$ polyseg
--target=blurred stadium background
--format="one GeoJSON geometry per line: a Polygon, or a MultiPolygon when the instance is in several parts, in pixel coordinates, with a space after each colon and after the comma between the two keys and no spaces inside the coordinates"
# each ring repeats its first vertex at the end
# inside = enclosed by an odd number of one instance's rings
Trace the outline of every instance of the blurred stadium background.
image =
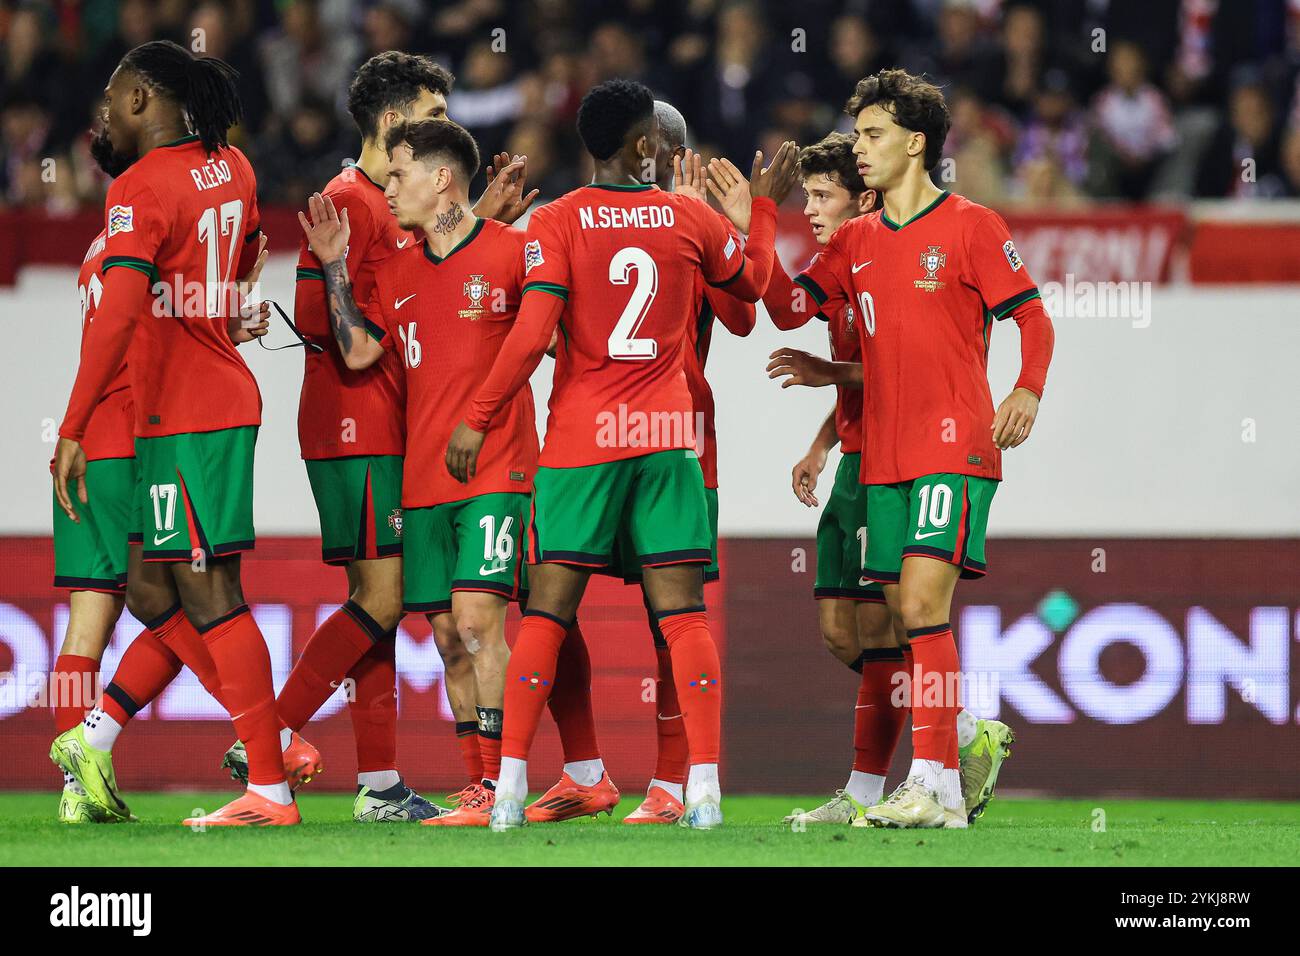
{"type": "MultiPolygon", "coordinates": [[[[805,144],[849,123],[840,108],[856,79],[887,65],[927,71],[945,85],[954,117],[939,184],[1004,212],[1057,326],[1056,357],[1033,440],[1006,459],[1006,479],[991,514],[988,579],[960,586],[954,618],[974,711],[1011,722],[1021,739],[1002,779],[1006,790],[1077,795],[1300,797],[1300,392],[1295,367],[1300,341],[1300,0],[857,0],[853,2],[681,2],[256,0],[57,0],[0,4],[0,304],[9,333],[0,444],[0,788],[52,788],[58,778],[45,756],[53,725],[39,693],[66,626],[66,596],[53,590],[48,463],[79,353],[76,265],[101,225],[105,182],[88,158],[86,133],[106,79],[125,50],[163,36],[228,60],[240,70],[246,120],[234,137],[256,166],[273,257],[263,280],[271,298],[290,304],[299,231],[293,212],[358,149],[342,100],[356,64],[391,47],[434,55],[458,75],[449,111],[490,149],[525,153],[544,203],[586,180],[572,123],[582,91],[610,75],[636,76],[684,111],[698,149],[738,160],[789,137],[805,144]]],[[[820,329],[783,336],[763,320],[749,340],[716,336],[710,375],[718,400],[724,580],[708,589],[727,668],[725,783],[732,791],[825,791],[841,784],[850,761],[855,677],[822,650],[811,593],[815,516],[793,500],[788,477],[833,400],[827,391],[777,389],[763,374],[767,353],[783,343],[825,352],[820,329]]],[[[342,598],[343,574],[319,565],[316,519],[294,433],[301,357],[244,347],[265,396],[256,474],[257,551],[246,560],[246,585],[281,680],[312,629],[342,598]]],[[[593,659],[598,718],[613,779],[635,792],[653,768],[653,655],[637,592],[598,580],[582,610],[593,659]]],[[[230,725],[188,674],[137,719],[119,747],[118,774],[127,790],[211,783],[230,725]]],[[[459,786],[461,773],[437,658],[424,620],[409,617],[399,637],[402,766],[416,787],[459,786]]],[[[349,789],[353,762],[346,704],[335,698],[308,731],[331,769],[319,784],[349,789]]],[[[813,250],[796,195],[783,207],[778,252],[797,269],[813,250]]],[[[989,358],[995,400],[1010,388],[1018,367],[1017,333],[1000,325],[989,358]]],[[[554,731],[544,727],[534,782],[559,768],[554,731]]],[[[140,625],[125,615],[103,665],[105,676],[140,625]]],[[[549,389],[549,365],[533,379],[540,409],[549,389]]]]}

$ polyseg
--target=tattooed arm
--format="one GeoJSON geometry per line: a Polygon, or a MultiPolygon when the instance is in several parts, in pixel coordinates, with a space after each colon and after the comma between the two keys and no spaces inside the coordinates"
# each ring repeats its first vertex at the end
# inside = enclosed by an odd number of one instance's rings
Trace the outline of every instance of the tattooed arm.
{"type": "Polygon", "coordinates": [[[321,262],[324,276],[330,324],[344,362],[349,368],[357,370],[366,368],[378,361],[384,351],[381,341],[370,334],[365,317],[354,299],[352,283],[348,274],[345,256],[349,237],[348,211],[345,207],[340,216],[330,198],[317,193],[309,199],[310,220],[299,211],[299,218],[311,250],[321,262]]]}

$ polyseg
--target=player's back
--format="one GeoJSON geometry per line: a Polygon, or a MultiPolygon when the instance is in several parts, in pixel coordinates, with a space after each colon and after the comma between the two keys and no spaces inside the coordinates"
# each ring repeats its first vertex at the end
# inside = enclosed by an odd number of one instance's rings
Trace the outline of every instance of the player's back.
{"type": "Polygon", "coordinates": [[[696,277],[701,271],[711,284],[722,285],[740,273],[743,260],[741,248],[706,204],[649,186],[590,185],[573,191],[532,214],[525,251],[525,288],[541,289],[566,298],[542,465],[567,467],[631,457],[665,449],[694,446],[693,405],[682,364],[689,324],[696,319],[696,277]]]}
{"type": "Polygon", "coordinates": [[[254,172],[242,152],[232,147],[220,147],[209,155],[196,136],[153,148],[116,180],[109,192],[105,269],[121,265],[153,273],[150,315],[141,318],[131,353],[138,436],[153,436],[206,431],[260,423],[260,398],[255,380],[229,336],[228,321],[238,308],[235,286],[241,267],[250,263],[259,224],[254,172]]]}

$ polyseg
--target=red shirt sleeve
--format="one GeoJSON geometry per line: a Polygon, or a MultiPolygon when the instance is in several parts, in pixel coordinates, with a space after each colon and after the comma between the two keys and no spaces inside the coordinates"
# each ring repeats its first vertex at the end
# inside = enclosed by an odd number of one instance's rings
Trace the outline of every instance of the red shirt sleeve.
{"type": "MultiPolygon", "coordinates": [[[[756,309],[753,303],[744,301],[720,290],[705,286],[705,298],[713,310],[716,317],[730,333],[739,337],[748,336],[754,329],[756,322],[756,309]]],[[[738,235],[729,221],[722,220],[720,213],[719,218],[732,236],[738,235]]]]}
{"type": "Polygon", "coordinates": [[[774,249],[776,226],[776,204],[767,196],[753,200],[749,241],[743,246],[717,215],[704,204],[696,213],[703,235],[701,270],[707,283],[747,302],[757,302],[766,289],[773,271],[774,249]]]}
{"type": "Polygon", "coordinates": [[[793,330],[801,327],[814,317],[825,318],[843,311],[849,300],[847,284],[841,277],[847,270],[844,265],[846,259],[843,245],[846,229],[840,228],[832,237],[827,246],[816,254],[805,269],[791,281],[779,262],[775,264],[771,280],[762,299],[775,326],[783,330],[793,330]]]}
{"type": "Polygon", "coordinates": [[[1018,254],[1006,223],[997,213],[990,211],[977,221],[967,236],[967,260],[971,271],[966,280],[978,290],[987,309],[997,319],[1004,319],[1019,305],[1039,296],[1039,292],[1018,254]]]}
{"type": "MultiPolygon", "coordinates": [[[[260,210],[256,196],[254,191],[245,225],[243,246],[240,253],[236,271],[236,277],[243,277],[247,275],[255,263],[258,250],[258,238],[261,234],[260,221],[260,210]]],[[[250,178],[253,174],[250,166],[249,171],[250,178]]]]}
{"type": "Polygon", "coordinates": [[[104,290],[95,318],[87,332],[82,352],[83,356],[59,433],[61,437],[81,441],[94,409],[125,358],[137,319],[149,295],[149,285],[157,276],[156,258],[166,235],[166,213],[149,184],[128,173],[118,178],[111,186],[106,201],[106,242],[103,266],[104,290]]]}

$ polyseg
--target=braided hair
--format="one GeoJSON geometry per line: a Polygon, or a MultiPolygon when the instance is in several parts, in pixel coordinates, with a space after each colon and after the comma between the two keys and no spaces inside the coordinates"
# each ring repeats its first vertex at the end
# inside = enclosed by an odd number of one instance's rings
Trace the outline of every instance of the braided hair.
{"type": "Polygon", "coordinates": [[[228,145],[228,130],[239,122],[242,116],[242,108],[236,86],[238,72],[222,59],[196,57],[175,42],[162,40],[148,42],[134,48],[122,58],[121,67],[137,74],[150,87],[166,96],[179,105],[190,129],[196,134],[209,154],[219,147],[228,145]]]}

